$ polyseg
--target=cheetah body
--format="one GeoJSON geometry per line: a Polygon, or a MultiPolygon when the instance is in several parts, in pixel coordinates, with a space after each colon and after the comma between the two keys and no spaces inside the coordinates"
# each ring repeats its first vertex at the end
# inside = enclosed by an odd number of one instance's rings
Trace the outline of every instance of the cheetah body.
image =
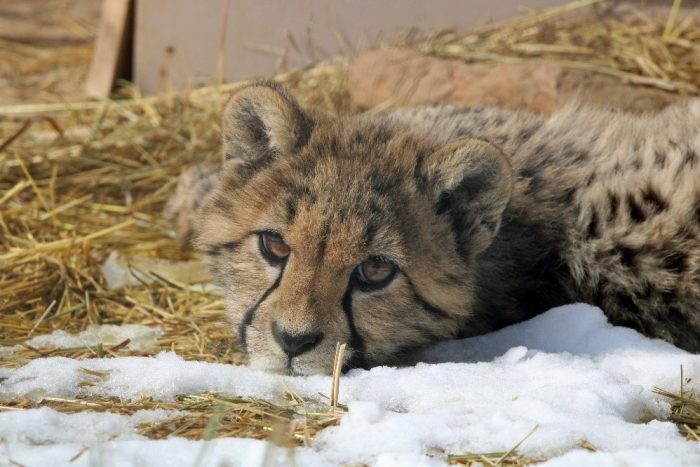
{"type": "Polygon", "coordinates": [[[274,371],[304,373],[329,372],[336,341],[349,344],[346,368],[401,362],[407,352],[436,340],[475,335],[527,319],[552,307],[578,301],[600,305],[612,323],[631,327],[649,336],[662,338],[690,351],[700,352],[700,99],[652,115],[638,116],[571,104],[547,118],[508,110],[430,106],[396,111],[390,114],[332,118],[305,113],[279,85],[262,83],[235,95],[225,111],[223,131],[225,160],[220,167],[193,169],[184,174],[166,212],[181,239],[192,235],[226,294],[232,321],[255,366],[274,371]],[[354,278],[358,267],[367,257],[380,258],[396,266],[396,278],[379,290],[362,289],[354,278]],[[290,257],[282,266],[267,264],[260,256],[259,234],[272,230],[290,246],[290,257]],[[284,354],[273,327],[282,325],[289,335],[304,336],[311,328],[322,340],[302,355],[284,354]]]}

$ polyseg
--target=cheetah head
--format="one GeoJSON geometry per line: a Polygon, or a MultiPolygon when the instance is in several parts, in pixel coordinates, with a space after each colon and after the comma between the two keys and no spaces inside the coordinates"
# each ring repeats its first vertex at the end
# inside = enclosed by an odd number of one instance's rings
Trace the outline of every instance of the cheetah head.
{"type": "Polygon", "coordinates": [[[225,292],[229,315],[253,367],[281,373],[304,374],[331,373],[336,343],[347,343],[345,369],[399,363],[407,351],[435,341],[455,337],[472,312],[474,291],[474,264],[497,232],[512,190],[512,174],[507,160],[497,148],[480,140],[460,139],[443,145],[384,116],[329,117],[307,115],[283,88],[273,83],[262,83],[240,90],[228,102],[223,121],[223,162],[219,184],[205,201],[197,221],[196,244],[207,257],[212,273],[225,292]]]}

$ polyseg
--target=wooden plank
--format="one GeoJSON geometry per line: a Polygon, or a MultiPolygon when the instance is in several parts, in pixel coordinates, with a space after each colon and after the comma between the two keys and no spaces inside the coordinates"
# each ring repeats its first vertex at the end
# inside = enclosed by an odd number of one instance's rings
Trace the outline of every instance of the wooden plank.
{"type": "Polygon", "coordinates": [[[118,77],[127,77],[130,72],[130,64],[133,27],[133,0],[103,0],[100,20],[95,47],[85,85],[85,91],[89,96],[99,98],[108,98],[118,77]]]}

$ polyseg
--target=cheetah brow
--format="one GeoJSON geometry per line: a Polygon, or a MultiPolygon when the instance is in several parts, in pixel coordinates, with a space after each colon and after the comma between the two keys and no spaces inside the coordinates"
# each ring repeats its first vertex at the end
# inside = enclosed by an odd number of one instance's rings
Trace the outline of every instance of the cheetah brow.
{"type": "Polygon", "coordinates": [[[217,256],[221,255],[225,251],[230,252],[236,250],[240,245],[240,241],[231,241],[229,242],[225,242],[208,246],[205,250],[205,254],[212,256],[217,256]]]}

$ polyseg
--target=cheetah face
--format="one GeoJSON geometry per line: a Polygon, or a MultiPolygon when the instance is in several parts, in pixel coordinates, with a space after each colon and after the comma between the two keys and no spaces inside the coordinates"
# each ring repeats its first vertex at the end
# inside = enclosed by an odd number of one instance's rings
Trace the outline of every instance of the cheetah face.
{"type": "Polygon", "coordinates": [[[347,343],[345,369],[399,363],[406,351],[442,339],[454,337],[471,311],[473,299],[473,269],[479,253],[489,245],[499,226],[501,215],[511,195],[511,169],[500,151],[483,141],[459,140],[442,146],[382,117],[312,118],[279,86],[264,82],[236,93],[225,110],[223,133],[225,158],[218,187],[206,200],[198,218],[196,244],[207,257],[212,273],[225,292],[230,319],[254,367],[280,373],[307,374],[331,372],[336,343],[347,343]]]}

